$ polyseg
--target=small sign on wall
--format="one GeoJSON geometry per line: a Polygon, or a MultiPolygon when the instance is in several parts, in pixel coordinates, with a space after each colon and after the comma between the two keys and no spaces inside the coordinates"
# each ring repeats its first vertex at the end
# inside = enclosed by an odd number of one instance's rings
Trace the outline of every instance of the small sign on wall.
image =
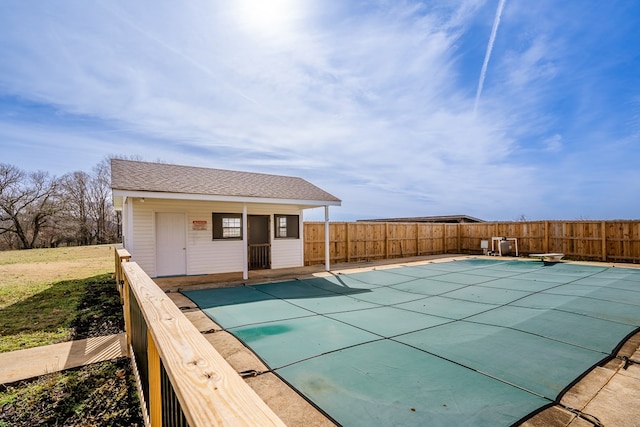
{"type": "Polygon", "coordinates": [[[192,230],[196,231],[201,230],[207,230],[207,221],[205,220],[196,220],[192,221],[192,230]]]}

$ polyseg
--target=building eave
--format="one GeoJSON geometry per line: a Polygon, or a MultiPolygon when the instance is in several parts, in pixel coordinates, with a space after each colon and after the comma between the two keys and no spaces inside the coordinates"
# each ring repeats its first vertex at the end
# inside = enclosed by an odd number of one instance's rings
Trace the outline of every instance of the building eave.
{"type": "Polygon", "coordinates": [[[304,209],[326,206],[340,206],[342,201],[336,200],[313,200],[285,199],[254,197],[213,195],[181,193],[155,192],[112,189],[112,195],[114,207],[118,210],[122,209],[124,199],[128,197],[133,198],[165,199],[172,200],[206,201],[213,202],[227,202],[238,203],[261,204],[270,204],[293,205],[300,206],[304,209]]]}

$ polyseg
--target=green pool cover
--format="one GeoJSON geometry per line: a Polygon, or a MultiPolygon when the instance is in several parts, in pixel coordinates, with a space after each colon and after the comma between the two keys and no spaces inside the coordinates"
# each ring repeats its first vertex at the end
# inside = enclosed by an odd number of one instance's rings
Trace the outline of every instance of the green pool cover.
{"type": "Polygon", "coordinates": [[[517,424],[536,412],[559,401],[566,389],[597,365],[612,357],[622,342],[640,327],[640,270],[539,262],[469,259],[458,261],[433,263],[261,285],[183,292],[215,321],[250,347],[271,369],[335,421],[343,426],[507,426],[517,424]]]}

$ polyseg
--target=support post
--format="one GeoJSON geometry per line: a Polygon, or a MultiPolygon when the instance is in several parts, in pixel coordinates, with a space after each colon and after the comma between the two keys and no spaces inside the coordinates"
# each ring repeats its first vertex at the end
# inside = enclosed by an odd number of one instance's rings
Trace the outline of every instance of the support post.
{"type": "Polygon", "coordinates": [[[121,264],[122,260],[119,253],[117,249],[114,250],[115,260],[115,273],[116,285],[122,297],[122,291],[120,283],[122,274],[122,268],[121,264]]]}
{"type": "Polygon", "coordinates": [[[160,372],[161,368],[159,354],[153,338],[150,331],[147,331],[147,338],[148,375],[149,381],[149,403],[148,401],[150,423],[151,427],[162,426],[162,396],[160,372]]]}
{"type": "Polygon", "coordinates": [[[329,234],[330,236],[329,229],[330,226],[329,221],[329,205],[324,205],[325,215],[325,270],[330,272],[330,249],[329,234]]]}
{"type": "Polygon", "coordinates": [[[444,222],[442,225],[442,253],[446,254],[447,252],[448,254],[448,249],[447,242],[448,244],[447,235],[447,226],[444,222]]]}
{"type": "Polygon", "coordinates": [[[131,351],[132,341],[131,311],[130,300],[130,285],[127,277],[123,274],[122,296],[123,308],[124,325],[126,340],[127,353],[128,357],[132,357],[131,351]]]}
{"type": "Polygon", "coordinates": [[[349,222],[345,222],[346,234],[346,262],[349,263],[350,261],[350,233],[349,235],[350,224],[349,222]]]}
{"type": "Polygon", "coordinates": [[[121,303],[123,303],[123,288],[124,276],[122,266],[122,262],[130,262],[131,256],[127,250],[123,249],[115,249],[115,270],[116,286],[120,294],[121,303]]]}
{"type": "Polygon", "coordinates": [[[242,239],[243,243],[243,280],[247,280],[249,276],[248,275],[248,228],[247,209],[247,205],[243,203],[242,221],[242,225],[243,235],[242,239]]]}
{"type": "Polygon", "coordinates": [[[385,221],[385,231],[384,244],[385,248],[384,255],[384,259],[388,259],[389,257],[389,223],[385,221]]]}

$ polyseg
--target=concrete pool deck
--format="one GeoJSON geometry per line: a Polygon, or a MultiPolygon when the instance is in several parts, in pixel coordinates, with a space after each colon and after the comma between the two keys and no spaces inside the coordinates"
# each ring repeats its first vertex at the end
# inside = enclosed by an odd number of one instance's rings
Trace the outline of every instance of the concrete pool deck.
{"type": "MultiPolygon", "coordinates": [[[[250,373],[263,373],[267,368],[255,355],[234,337],[212,321],[189,299],[176,291],[224,287],[246,284],[258,284],[326,274],[322,265],[285,270],[273,270],[250,272],[250,280],[243,281],[235,275],[220,275],[155,279],[157,283],[164,289],[175,303],[237,372],[247,372],[246,381],[287,425],[323,426],[333,424],[330,420],[273,374],[265,373],[254,376],[250,373]]],[[[640,426],[640,365],[631,364],[625,369],[625,360],[614,359],[594,369],[564,395],[560,403],[541,412],[523,423],[524,426],[566,426],[577,427],[598,425],[613,426],[640,426]]],[[[481,257],[448,256],[390,260],[379,262],[357,263],[334,265],[332,271],[346,274],[366,271],[375,268],[379,270],[396,266],[438,262],[481,257]]],[[[624,357],[634,360],[640,360],[640,337],[637,333],[623,345],[617,356],[624,357]]],[[[610,263],[588,263],[603,267],[612,267],[610,263]]],[[[618,267],[639,268],[634,265],[614,264],[618,267]]]]}

